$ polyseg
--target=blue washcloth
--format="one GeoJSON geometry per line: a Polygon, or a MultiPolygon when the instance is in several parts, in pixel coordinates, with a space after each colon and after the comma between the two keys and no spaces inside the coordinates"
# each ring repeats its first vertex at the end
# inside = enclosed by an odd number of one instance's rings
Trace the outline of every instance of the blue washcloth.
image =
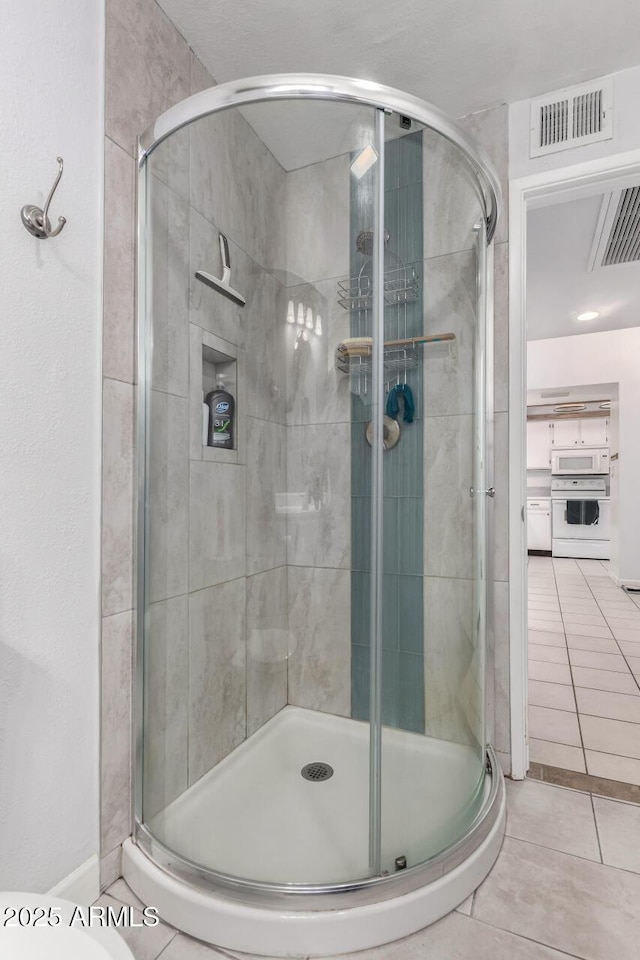
{"type": "Polygon", "coordinates": [[[404,403],[404,414],[403,418],[404,422],[409,423],[413,422],[415,410],[415,405],[411,389],[408,384],[398,384],[389,391],[386,407],[386,414],[390,417],[397,420],[399,415],[399,397],[402,396],[404,403]]]}

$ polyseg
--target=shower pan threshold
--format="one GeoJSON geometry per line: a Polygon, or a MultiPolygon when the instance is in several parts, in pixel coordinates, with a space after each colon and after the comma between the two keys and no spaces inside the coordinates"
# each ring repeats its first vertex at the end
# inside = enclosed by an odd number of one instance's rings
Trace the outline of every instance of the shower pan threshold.
{"type": "MultiPolygon", "coordinates": [[[[399,895],[380,893],[379,901],[351,906],[345,892],[344,908],[336,909],[335,900],[328,896],[326,908],[306,909],[305,896],[300,894],[298,910],[284,901],[281,907],[234,901],[229,890],[208,892],[172,876],[171,849],[181,858],[231,876],[248,877],[259,883],[324,885],[355,883],[368,875],[368,798],[369,724],[288,705],[149,822],[148,833],[162,843],[147,842],[149,857],[131,840],[124,845],[123,870],[128,883],[146,904],[157,907],[163,919],[191,935],[215,945],[257,954],[319,956],[363,949],[398,939],[435,921],[463,901],[485,877],[497,856],[504,831],[504,789],[497,765],[485,785],[485,803],[493,780],[496,817],[481,843],[460,855],[458,864],[424,886],[399,895]],[[329,778],[315,781],[304,778],[301,771],[310,763],[326,763],[335,771],[329,778]]],[[[474,789],[470,779],[477,768],[471,747],[386,727],[382,730],[384,763],[382,837],[383,867],[393,874],[396,858],[409,854],[409,868],[420,858],[425,860],[456,839],[445,834],[456,808],[474,789]],[[416,851],[415,836],[422,836],[421,849],[416,851]]]]}

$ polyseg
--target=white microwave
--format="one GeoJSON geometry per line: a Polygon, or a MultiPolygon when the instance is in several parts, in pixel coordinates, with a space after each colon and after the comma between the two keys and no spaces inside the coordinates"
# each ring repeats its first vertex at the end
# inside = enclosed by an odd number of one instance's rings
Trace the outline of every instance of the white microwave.
{"type": "Polygon", "coordinates": [[[574,448],[553,448],[551,452],[551,473],[555,476],[609,475],[609,448],[574,448]]]}

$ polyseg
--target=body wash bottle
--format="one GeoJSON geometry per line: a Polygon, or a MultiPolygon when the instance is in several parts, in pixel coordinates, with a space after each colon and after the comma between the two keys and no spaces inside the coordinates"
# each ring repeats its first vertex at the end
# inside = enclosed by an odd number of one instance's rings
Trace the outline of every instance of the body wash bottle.
{"type": "Polygon", "coordinates": [[[234,449],[234,434],[235,402],[233,396],[225,389],[223,376],[219,375],[216,381],[216,389],[207,395],[205,402],[209,409],[208,445],[214,447],[229,449],[234,449]]]}

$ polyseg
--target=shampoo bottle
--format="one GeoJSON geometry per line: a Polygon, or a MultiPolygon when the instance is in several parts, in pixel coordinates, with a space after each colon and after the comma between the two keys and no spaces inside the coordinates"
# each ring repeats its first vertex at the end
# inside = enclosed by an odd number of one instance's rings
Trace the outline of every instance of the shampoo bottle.
{"type": "Polygon", "coordinates": [[[224,388],[224,378],[220,375],[216,381],[216,389],[207,395],[205,402],[210,410],[208,445],[214,447],[229,449],[234,449],[234,432],[235,402],[233,396],[224,388]]]}

